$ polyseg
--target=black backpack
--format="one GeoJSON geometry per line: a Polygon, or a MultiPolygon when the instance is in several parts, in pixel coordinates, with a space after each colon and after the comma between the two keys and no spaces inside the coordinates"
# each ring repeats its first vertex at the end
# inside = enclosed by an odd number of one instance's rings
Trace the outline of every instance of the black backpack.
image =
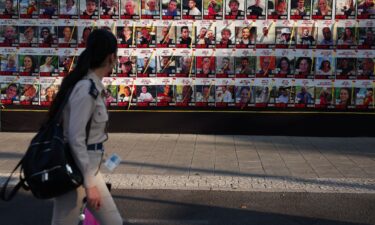
{"type": "MultiPolygon", "coordinates": [[[[64,140],[62,123],[62,112],[69,98],[71,89],[66,96],[56,115],[45,124],[40,129],[36,135],[32,140],[25,154],[10,175],[1,190],[0,197],[5,201],[10,201],[21,187],[26,190],[30,190],[35,197],[39,199],[47,199],[57,197],[77,188],[83,183],[83,177],[79,169],[76,165],[72,156],[69,144],[64,140]],[[20,180],[13,189],[7,197],[6,195],[6,189],[13,174],[18,168],[20,166],[20,180]]],[[[88,138],[91,122],[91,117],[86,127],[86,145],[88,138]]]]}

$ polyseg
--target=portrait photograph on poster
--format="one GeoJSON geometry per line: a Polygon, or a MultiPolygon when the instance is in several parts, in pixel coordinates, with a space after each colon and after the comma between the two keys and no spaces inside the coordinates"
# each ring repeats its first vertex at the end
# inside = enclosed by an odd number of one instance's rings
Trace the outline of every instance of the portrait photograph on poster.
{"type": "Polygon", "coordinates": [[[296,48],[310,48],[308,49],[314,48],[316,47],[317,33],[317,29],[314,27],[298,27],[297,30],[297,43],[296,48]]]}
{"type": "Polygon", "coordinates": [[[39,84],[37,84],[37,80],[35,78],[25,77],[20,77],[19,84],[19,100],[21,105],[38,105],[39,103],[39,84]]]}
{"type": "Polygon", "coordinates": [[[155,47],[156,45],[156,27],[154,26],[137,26],[136,29],[136,33],[137,47],[140,48],[144,48],[155,47]]]}
{"type": "Polygon", "coordinates": [[[3,19],[15,19],[19,18],[18,1],[19,0],[0,0],[0,9],[1,7],[0,14],[0,18],[3,19]]]}
{"type": "Polygon", "coordinates": [[[336,0],[336,8],[335,19],[355,19],[356,13],[356,0],[336,0]]]}
{"type": "Polygon", "coordinates": [[[356,79],[356,72],[357,68],[356,63],[356,58],[336,58],[336,79],[356,79]]]}
{"type": "Polygon", "coordinates": [[[29,18],[35,19],[39,18],[38,9],[38,4],[37,0],[19,0],[19,8],[20,18],[27,19],[31,19],[29,18]]]}
{"type": "Polygon", "coordinates": [[[209,85],[196,85],[195,87],[196,93],[196,106],[200,107],[204,107],[215,106],[215,85],[213,85],[212,83],[209,85]]]}
{"type": "Polygon", "coordinates": [[[113,78],[104,78],[102,82],[104,83],[104,89],[103,96],[104,94],[105,104],[108,106],[117,106],[117,86],[114,82],[113,78]]]}
{"type": "Polygon", "coordinates": [[[334,72],[336,69],[335,62],[335,58],[331,57],[316,57],[315,60],[315,78],[318,79],[335,79],[335,75],[334,72]]]}
{"type": "Polygon", "coordinates": [[[374,80],[375,78],[375,58],[357,58],[357,79],[369,79],[374,80]]]}
{"type": "Polygon", "coordinates": [[[19,46],[19,35],[18,28],[17,26],[9,25],[2,25],[4,26],[0,26],[0,47],[15,47],[19,46]]]}
{"type": "Polygon", "coordinates": [[[215,106],[218,107],[231,107],[235,106],[235,80],[233,79],[216,79],[215,102],[215,106]]]}
{"type": "Polygon", "coordinates": [[[259,19],[261,20],[266,19],[266,0],[246,0],[247,4],[247,12],[246,10],[247,19],[259,19]]]}
{"type": "Polygon", "coordinates": [[[77,47],[78,45],[77,27],[75,26],[59,26],[58,29],[58,46],[61,47],[77,47]]]}
{"type": "MultiPolygon", "coordinates": [[[[275,107],[281,108],[290,107],[294,107],[295,99],[295,87],[291,86],[276,86],[273,90],[275,94],[275,98],[274,99],[275,103],[275,107]]],[[[272,102],[272,98],[271,96],[270,102],[272,102]]],[[[272,97],[272,93],[271,91],[271,95],[272,97]]]]}
{"type": "Polygon", "coordinates": [[[166,84],[162,85],[156,85],[157,91],[157,106],[171,106],[175,105],[176,101],[175,97],[176,89],[175,91],[176,87],[177,86],[169,84],[166,84]]]}
{"type": "Polygon", "coordinates": [[[257,60],[255,56],[246,56],[238,57],[240,56],[236,57],[235,58],[235,76],[238,78],[251,78],[255,77],[255,69],[257,60]]]}
{"type": "Polygon", "coordinates": [[[273,23],[269,23],[271,24],[263,26],[259,28],[258,28],[256,44],[256,48],[269,48],[275,45],[276,40],[275,27],[274,25],[273,27],[273,23]]]}
{"type": "Polygon", "coordinates": [[[195,106],[195,84],[194,86],[191,79],[187,79],[179,78],[180,79],[176,79],[175,96],[176,102],[176,106],[181,107],[195,106]]]}
{"type": "Polygon", "coordinates": [[[202,0],[182,0],[182,19],[188,19],[197,20],[201,20],[202,18],[202,0]]]}
{"type": "Polygon", "coordinates": [[[117,33],[118,47],[123,48],[129,48],[136,47],[136,40],[134,35],[133,34],[133,30],[135,33],[135,27],[125,26],[123,27],[117,27],[117,33]]]}
{"type": "Polygon", "coordinates": [[[130,102],[134,104],[136,103],[137,99],[137,95],[135,87],[133,84],[134,81],[132,81],[127,84],[122,84],[117,86],[118,90],[117,89],[118,97],[118,106],[129,106],[129,104],[130,102]]]}
{"type": "Polygon", "coordinates": [[[294,57],[292,56],[287,57],[285,56],[277,56],[276,59],[276,67],[274,75],[274,77],[281,78],[290,78],[294,77],[294,57]]]}
{"type": "Polygon", "coordinates": [[[279,48],[294,48],[296,44],[296,38],[297,28],[295,27],[277,27],[275,28],[276,42],[276,47],[279,48]]]}
{"type": "Polygon", "coordinates": [[[158,26],[157,29],[157,42],[156,47],[161,48],[177,47],[176,46],[176,27],[171,25],[173,24],[172,23],[168,26],[158,26]]]}
{"type": "Polygon", "coordinates": [[[267,14],[268,14],[267,18],[270,19],[277,19],[284,20],[288,19],[288,4],[287,0],[270,0],[269,2],[268,0],[268,5],[267,14]]]}
{"type": "Polygon", "coordinates": [[[352,94],[352,91],[354,91],[354,88],[348,87],[335,87],[335,91],[334,89],[335,95],[334,93],[335,99],[335,104],[336,108],[342,109],[349,108],[354,108],[355,104],[354,94],[352,94]]]}
{"type": "Polygon", "coordinates": [[[216,28],[214,23],[208,22],[209,23],[205,22],[203,23],[199,23],[196,28],[196,35],[197,33],[196,40],[196,48],[214,48],[216,43],[216,28]]]}
{"type": "Polygon", "coordinates": [[[314,93],[315,88],[312,84],[310,87],[306,81],[305,85],[303,82],[298,82],[297,80],[295,87],[296,94],[295,97],[295,107],[297,108],[314,107],[315,101],[315,91],[314,93]]]}
{"type": "Polygon", "coordinates": [[[143,0],[145,1],[141,1],[141,19],[160,19],[161,12],[160,11],[160,1],[158,0],[143,0]]]}
{"type": "Polygon", "coordinates": [[[40,1],[39,2],[39,18],[44,19],[57,19],[58,17],[58,4],[59,4],[58,0],[42,0],[40,1]]]}
{"type": "Polygon", "coordinates": [[[270,93],[272,89],[272,86],[271,88],[267,86],[260,86],[256,85],[254,89],[255,102],[255,106],[261,108],[267,107],[268,104],[270,99],[270,93]]]}
{"type": "Polygon", "coordinates": [[[337,27],[337,41],[336,39],[337,48],[344,49],[352,49],[357,47],[357,39],[355,29],[357,28],[353,27],[337,27]]]}
{"type": "Polygon", "coordinates": [[[176,77],[195,77],[196,75],[196,69],[195,64],[196,60],[194,56],[176,56],[176,77]]]}
{"type": "Polygon", "coordinates": [[[43,106],[50,106],[52,102],[55,98],[59,90],[61,83],[61,79],[57,78],[59,77],[54,78],[48,77],[44,77],[40,78],[40,105],[43,106]]]}
{"type": "Polygon", "coordinates": [[[60,56],[59,59],[59,75],[62,76],[66,76],[69,72],[73,70],[77,61],[77,57],[75,56],[60,56]]]}
{"type": "Polygon", "coordinates": [[[177,37],[177,43],[176,47],[179,48],[191,48],[195,47],[195,38],[194,36],[196,32],[194,31],[195,27],[183,26],[178,26],[176,27],[177,37]]]}
{"type": "Polygon", "coordinates": [[[58,70],[58,60],[59,62],[58,56],[50,55],[43,55],[39,56],[39,61],[40,65],[39,68],[39,72],[40,76],[57,76],[59,75],[58,70]]]}
{"type": "Polygon", "coordinates": [[[257,29],[255,26],[251,27],[246,26],[244,27],[235,27],[236,37],[236,48],[253,48],[256,42],[257,33],[257,29]]]}
{"type": "Polygon", "coordinates": [[[334,108],[334,89],[331,84],[329,87],[324,86],[326,87],[316,86],[315,89],[315,107],[318,108],[334,108]]]}
{"type": "Polygon", "coordinates": [[[373,0],[358,0],[357,3],[357,19],[374,19],[375,17],[375,4],[373,0]]]}
{"type": "MultiPolygon", "coordinates": [[[[301,79],[306,79],[306,78],[310,79],[314,78],[314,69],[313,60],[309,57],[297,57],[295,61],[295,77],[301,79]]],[[[315,62],[314,63],[315,65],[315,62]]]]}
{"type": "Polygon", "coordinates": [[[155,56],[149,57],[151,56],[143,56],[145,57],[140,56],[142,57],[137,57],[137,76],[139,77],[143,77],[156,76],[156,60],[155,56]]]}
{"type": "Polygon", "coordinates": [[[79,10],[78,12],[79,5],[79,0],[60,0],[59,3],[59,18],[64,19],[78,19],[79,10]]]}
{"type": "Polygon", "coordinates": [[[19,72],[20,76],[38,76],[39,74],[39,61],[37,56],[35,55],[19,55],[19,72]]]}
{"type": "Polygon", "coordinates": [[[91,26],[79,26],[75,28],[77,31],[77,33],[78,47],[82,48],[86,47],[86,42],[87,44],[88,37],[90,34],[95,28],[91,26]]]}
{"type": "Polygon", "coordinates": [[[375,27],[359,27],[358,30],[358,49],[375,49],[375,27]]]}
{"type": "Polygon", "coordinates": [[[312,5],[311,0],[295,0],[291,2],[290,19],[304,20],[308,20],[311,19],[311,7],[312,5]]]}
{"type": "Polygon", "coordinates": [[[79,0],[80,5],[79,10],[80,8],[80,19],[99,19],[99,0],[79,0]]]}
{"type": "Polygon", "coordinates": [[[36,26],[19,26],[19,46],[22,47],[38,47],[38,27],[36,26]]]}
{"type": "Polygon", "coordinates": [[[162,8],[162,19],[165,20],[180,20],[181,18],[181,0],[161,0],[162,8]]]}
{"type": "Polygon", "coordinates": [[[216,69],[216,76],[217,78],[221,78],[234,77],[235,75],[235,61],[234,63],[235,58],[231,56],[217,56],[216,59],[217,64],[216,69]]]}
{"type": "Polygon", "coordinates": [[[14,103],[12,102],[16,102],[19,103],[19,91],[20,93],[18,79],[14,79],[13,77],[0,77],[0,85],[1,99],[1,103],[4,105],[10,105],[14,103]]]}
{"type": "Polygon", "coordinates": [[[235,46],[235,28],[234,24],[230,24],[226,26],[225,25],[221,26],[217,26],[216,32],[217,30],[216,44],[216,48],[234,48],[235,46]]]}
{"type": "Polygon", "coordinates": [[[100,18],[103,19],[119,19],[119,12],[120,14],[119,5],[119,1],[117,0],[100,0],[100,18]]]}
{"type": "Polygon", "coordinates": [[[274,56],[258,56],[257,59],[257,66],[256,77],[260,77],[260,78],[272,76],[273,77],[275,73],[276,65],[276,57],[274,56]]]}
{"type": "Polygon", "coordinates": [[[215,77],[216,71],[215,69],[216,67],[215,57],[213,56],[197,56],[196,59],[196,77],[202,77],[206,78],[211,77],[215,77]]]}
{"type": "Polygon", "coordinates": [[[223,8],[224,4],[224,0],[203,0],[203,19],[206,20],[219,20],[223,19],[223,13],[224,9],[223,8]]]}
{"type": "Polygon", "coordinates": [[[313,7],[312,19],[319,19],[326,20],[330,20],[332,19],[332,15],[333,1],[331,0],[313,0],[313,2],[312,9],[313,7]]]}
{"type": "Polygon", "coordinates": [[[39,38],[38,36],[39,47],[58,47],[58,36],[57,27],[55,26],[42,26],[40,27],[39,28],[39,38]]]}
{"type": "Polygon", "coordinates": [[[1,55],[0,56],[0,64],[1,62],[0,73],[2,75],[18,75],[18,55],[14,54],[3,54],[1,55]]]}
{"type": "Polygon", "coordinates": [[[336,41],[333,40],[333,29],[332,31],[333,26],[324,26],[322,27],[318,27],[318,35],[317,48],[322,49],[331,49],[335,48],[336,45],[336,41]]]}
{"type": "Polygon", "coordinates": [[[226,0],[225,3],[225,19],[228,20],[241,20],[245,19],[245,0],[226,0]]]}
{"type": "Polygon", "coordinates": [[[157,72],[157,76],[160,77],[174,77],[176,73],[176,57],[172,56],[168,56],[162,55],[164,56],[157,56],[157,68],[158,68],[157,72]]]}
{"type": "Polygon", "coordinates": [[[374,109],[375,107],[375,101],[374,103],[375,95],[374,88],[358,87],[359,88],[355,88],[355,102],[356,108],[365,109],[374,109]]]}
{"type": "Polygon", "coordinates": [[[121,14],[120,18],[123,19],[132,19],[136,20],[140,19],[140,2],[135,0],[120,0],[120,14],[121,14]]]}
{"type": "Polygon", "coordinates": [[[137,91],[136,89],[137,97],[137,106],[143,107],[152,106],[156,106],[157,98],[157,90],[156,85],[137,85],[137,91]]]}
{"type": "Polygon", "coordinates": [[[137,73],[137,57],[135,56],[120,56],[118,57],[117,76],[120,77],[136,77],[137,73]]]}
{"type": "Polygon", "coordinates": [[[251,87],[246,85],[236,85],[235,88],[235,101],[236,107],[238,107],[242,109],[252,106],[255,106],[255,87],[251,87]]]}

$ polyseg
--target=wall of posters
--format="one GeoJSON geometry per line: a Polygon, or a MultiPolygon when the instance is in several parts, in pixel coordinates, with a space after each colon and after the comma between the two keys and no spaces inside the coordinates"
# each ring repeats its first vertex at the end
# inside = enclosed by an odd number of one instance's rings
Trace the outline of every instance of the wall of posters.
{"type": "Polygon", "coordinates": [[[111,30],[118,39],[118,63],[114,71],[102,80],[106,90],[106,105],[120,109],[161,108],[206,108],[211,110],[234,109],[248,110],[258,108],[288,109],[373,110],[375,105],[375,0],[169,0],[44,0],[40,1],[26,0],[0,0],[0,78],[1,104],[8,105],[48,107],[53,100],[63,79],[74,67],[78,57],[85,47],[88,36],[92,30],[100,28],[111,30]]]}

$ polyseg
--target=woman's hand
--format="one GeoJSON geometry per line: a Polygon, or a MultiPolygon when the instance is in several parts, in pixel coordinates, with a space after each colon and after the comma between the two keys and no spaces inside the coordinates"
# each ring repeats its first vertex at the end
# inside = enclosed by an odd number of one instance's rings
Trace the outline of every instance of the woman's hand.
{"type": "Polygon", "coordinates": [[[85,189],[86,193],[87,200],[87,204],[92,208],[96,210],[99,210],[101,205],[101,199],[100,192],[99,192],[97,187],[95,185],[94,187],[88,188],[85,189]]]}

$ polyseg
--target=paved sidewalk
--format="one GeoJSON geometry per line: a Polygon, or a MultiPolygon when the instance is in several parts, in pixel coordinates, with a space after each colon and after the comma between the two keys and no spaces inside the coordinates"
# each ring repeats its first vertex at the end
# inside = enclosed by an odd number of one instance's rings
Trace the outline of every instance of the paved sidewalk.
{"type": "MultiPolygon", "coordinates": [[[[107,154],[114,152],[122,157],[122,163],[111,175],[103,168],[106,178],[112,182],[115,188],[150,189],[217,190],[248,191],[287,191],[375,193],[375,138],[335,138],[256,136],[226,135],[151,134],[120,133],[122,134],[110,134],[110,140],[105,144],[107,154]]],[[[23,154],[33,134],[27,133],[8,133],[0,132],[0,184],[13,168],[23,154]]]]}

